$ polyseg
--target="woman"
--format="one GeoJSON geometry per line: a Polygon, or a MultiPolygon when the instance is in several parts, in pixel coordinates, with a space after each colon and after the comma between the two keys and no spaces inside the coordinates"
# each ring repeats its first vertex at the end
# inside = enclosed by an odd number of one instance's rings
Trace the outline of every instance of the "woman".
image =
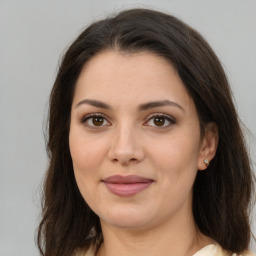
{"type": "Polygon", "coordinates": [[[92,255],[103,256],[126,255],[173,255],[177,256],[228,255],[254,255],[248,251],[250,231],[248,210],[253,191],[253,177],[243,137],[227,80],[218,58],[200,34],[176,18],[166,14],[146,9],[132,9],[95,23],[85,29],[68,50],[63,59],[50,97],[48,154],[50,161],[44,187],[43,211],[38,233],[38,243],[41,255],[92,255]]]}

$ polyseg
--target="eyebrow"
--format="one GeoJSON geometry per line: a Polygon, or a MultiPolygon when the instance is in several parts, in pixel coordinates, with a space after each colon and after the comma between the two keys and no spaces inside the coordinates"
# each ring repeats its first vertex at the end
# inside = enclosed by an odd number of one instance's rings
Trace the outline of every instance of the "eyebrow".
{"type": "Polygon", "coordinates": [[[103,102],[96,100],[89,99],[85,99],[81,101],[76,105],[76,109],[79,106],[83,104],[86,104],[94,106],[98,108],[107,109],[112,109],[109,105],[103,102]]]}
{"type": "Polygon", "coordinates": [[[155,101],[139,105],[139,110],[142,111],[143,111],[153,108],[167,106],[171,106],[176,107],[184,111],[185,111],[183,107],[177,103],[169,100],[164,100],[162,101],[155,101]]]}
{"type": "MultiPolygon", "coordinates": [[[[183,107],[177,103],[169,100],[164,100],[162,101],[155,101],[142,104],[138,106],[138,110],[141,111],[145,111],[149,109],[166,106],[171,106],[176,107],[182,110],[183,111],[185,111],[183,107]]],[[[81,101],[75,106],[76,108],[81,105],[86,104],[94,106],[98,108],[107,109],[107,110],[111,110],[112,108],[111,106],[101,101],[90,99],[85,99],[81,101]]]]}

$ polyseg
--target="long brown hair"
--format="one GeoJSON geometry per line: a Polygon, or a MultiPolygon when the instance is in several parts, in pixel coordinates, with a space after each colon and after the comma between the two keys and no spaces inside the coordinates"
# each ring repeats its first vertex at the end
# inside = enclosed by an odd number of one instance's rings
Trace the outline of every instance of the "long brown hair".
{"type": "Polygon", "coordinates": [[[181,78],[196,107],[202,129],[207,122],[215,122],[219,130],[219,143],[216,155],[206,172],[198,172],[194,185],[193,198],[193,212],[195,221],[200,231],[213,239],[225,249],[238,253],[248,248],[250,239],[249,208],[253,190],[253,175],[238,117],[233,102],[228,82],[220,62],[208,44],[199,33],[173,16],[147,9],[131,9],[97,22],[87,27],[68,49],[61,63],[50,97],[48,138],[47,145],[49,160],[49,166],[45,177],[42,204],[42,219],[39,226],[37,241],[42,256],[70,256],[75,250],[82,248],[86,250],[94,244],[100,244],[102,240],[102,234],[98,216],[92,211],[84,200],[80,193],[75,180],[68,142],[72,99],[76,82],[85,63],[98,53],[107,49],[118,50],[125,52],[135,52],[146,51],[154,53],[165,58],[175,67],[181,78]]]}

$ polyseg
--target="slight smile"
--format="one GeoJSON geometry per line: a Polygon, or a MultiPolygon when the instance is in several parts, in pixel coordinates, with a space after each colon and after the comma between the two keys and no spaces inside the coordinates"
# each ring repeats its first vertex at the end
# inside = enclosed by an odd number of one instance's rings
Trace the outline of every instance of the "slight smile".
{"type": "Polygon", "coordinates": [[[133,175],[126,176],[118,175],[114,175],[108,177],[101,181],[106,185],[106,186],[109,191],[114,194],[119,196],[126,197],[134,196],[136,194],[144,190],[150,186],[154,181],[154,180],[139,176],[133,175]]]}

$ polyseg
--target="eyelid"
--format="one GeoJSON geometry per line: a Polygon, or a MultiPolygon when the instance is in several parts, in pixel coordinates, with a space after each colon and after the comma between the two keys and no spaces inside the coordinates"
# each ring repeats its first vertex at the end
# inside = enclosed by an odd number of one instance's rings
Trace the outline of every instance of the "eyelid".
{"type": "Polygon", "coordinates": [[[110,126],[111,124],[111,123],[105,115],[99,112],[95,113],[91,113],[83,116],[80,120],[81,123],[83,124],[87,123],[85,122],[91,118],[96,117],[100,117],[107,121],[110,125],[104,125],[97,127],[98,126],[94,126],[86,125],[91,128],[96,128],[96,129],[101,127],[110,126]]]}
{"type": "MultiPolygon", "coordinates": [[[[171,116],[167,114],[161,113],[156,113],[149,115],[147,118],[146,122],[144,122],[144,125],[149,122],[152,118],[159,117],[160,117],[164,118],[172,124],[165,126],[160,127],[162,126],[153,126],[161,129],[167,128],[173,124],[177,123],[176,122],[175,118],[174,118],[171,116]]],[[[147,125],[145,126],[149,126],[151,125],[147,125]]]]}
{"type": "MultiPolygon", "coordinates": [[[[86,125],[87,126],[91,128],[95,128],[95,129],[111,125],[111,121],[110,123],[108,116],[107,118],[103,113],[97,112],[96,113],[92,113],[84,115],[80,120],[81,123],[86,125]],[[94,117],[100,117],[104,119],[104,120],[108,122],[108,125],[97,126],[93,126],[86,124],[86,121],[94,117]]],[[[146,124],[152,119],[157,117],[161,117],[166,119],[170,124],[166,126],[153,126],[161,129],[167,128],[173,124],[177,123],[176,122],[175,118],[167,114],[163,113],[154,113],[147,116],[146,121],[142,124],[146,126],[152,126],[146,124]]]]}

